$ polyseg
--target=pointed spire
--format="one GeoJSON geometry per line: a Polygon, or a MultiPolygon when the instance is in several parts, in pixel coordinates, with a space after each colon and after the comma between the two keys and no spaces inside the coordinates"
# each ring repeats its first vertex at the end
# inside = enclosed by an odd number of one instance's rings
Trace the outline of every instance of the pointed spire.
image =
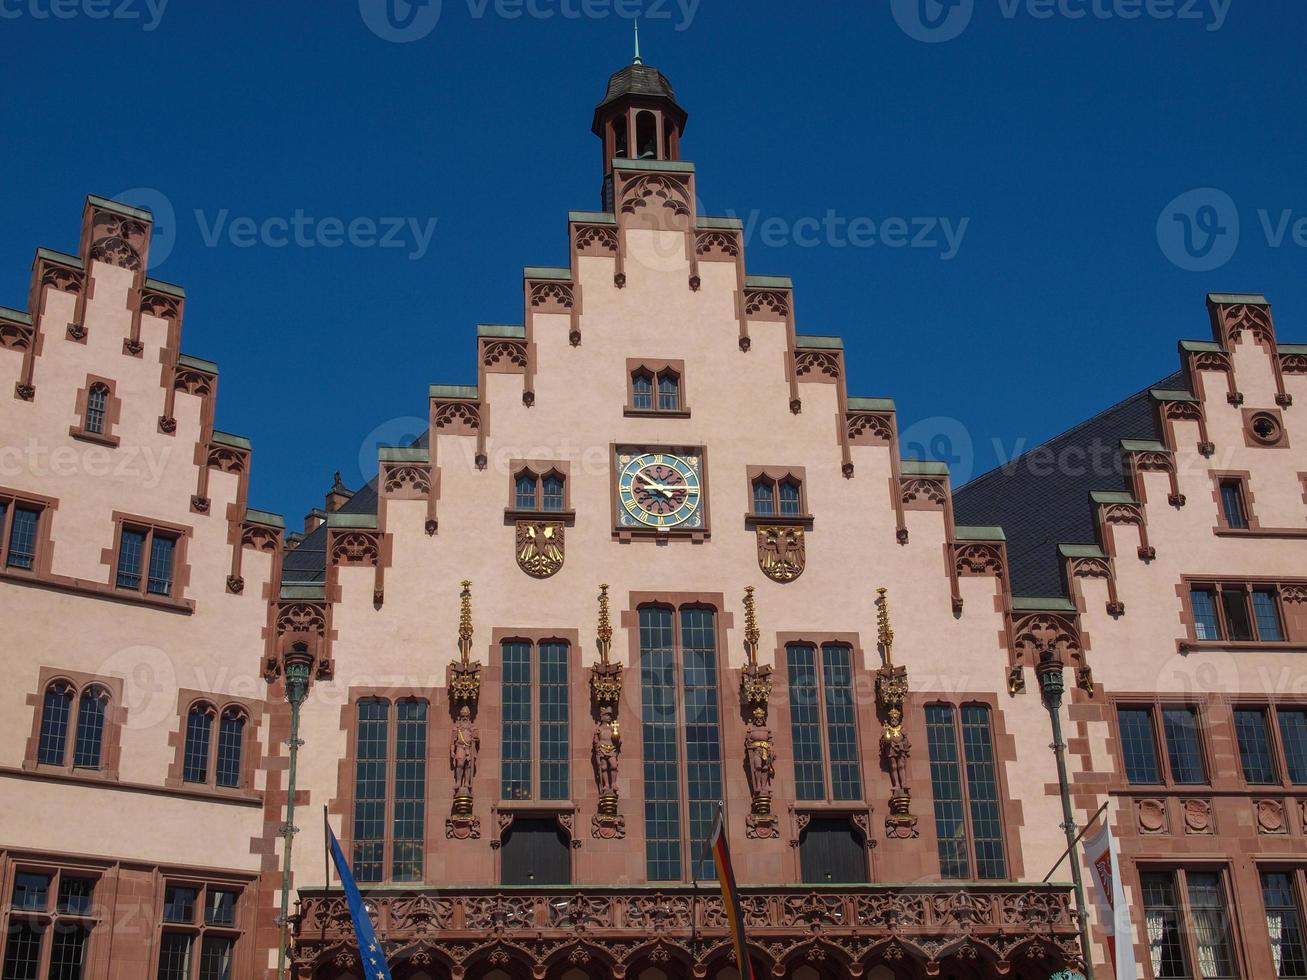
{"type": "Polygon", "coordinates": [[[460,599],[459,643],[458,643],[462,665],[467,667],[473,638],[470,580],[463,580],[461,584],[462,588],[460,599]]]}
{"type": "Polygon", "coordinates": [[[890,621],[889,607],[886,588],[882,587],[877,589],[878,597],[876,601],[878,608],[878,638],[883,650],[884,664],[887,668],[893,666],[892,649],[894,634],[890,621]]]}
{"type": "Polygon", "coordinates": [[[599,620],[597,633],[602,664],[606,666],[609,662],[609,655],[613,632],[610,618],[608,584],[601,584],[599,599],[599,620]]]}
{"type": "Polygon", "coordinates": [[[642,65],[643,63],[640,53],[639,41],[638,18],[633,20],[634,30],[634,54],[632,64],[638,65],[642,65]]]}
{"type": "Polygon", "coordinates": [[[752,585],[745,588],[744,602],[745,612],[745,630],[746,650],[749,666],[757,667],[757,656],[760,633],[756,616],[756,610],[754,593],[755,589],[752,585]]]}

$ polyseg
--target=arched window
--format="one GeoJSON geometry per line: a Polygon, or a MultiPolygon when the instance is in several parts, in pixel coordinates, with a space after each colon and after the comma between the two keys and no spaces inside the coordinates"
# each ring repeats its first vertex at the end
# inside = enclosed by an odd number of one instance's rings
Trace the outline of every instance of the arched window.
{"type": "Polygon", "coordinates": [[[80,696],[74,750],[73,767],[78,768],[98,769],[101,765],[106,707],[108,700],[108,693],[103,688],[92,686],[85,689],[80,696]]]}
{"type": "Polygon", "coordinates": [[[680,384],[679,377],[673,370],[662,371],[658,376],[658,411],[678,411],[680,407],[680,384]]]}
{"type": "Polygon", "coordinates": [[[628,126],[626,117],[622,115],[615,119],[613,123],[614,141],[614,156],[618,158],[625,158],[629,157],[628,144],[628,126]]]}
{"type": "Polygon", "coordinates": [[[536,499],[537,481],[535,475],[526,470],[515,478],[515,507],[520,510],[534,510],[537,506],[536,499]]]}
{"type": "Polygon", "coordinates": [[[84,430],[89,433],[98,434],[104,434],[105,428],[106,409],[109,393],[108,386],[98,382],[91,385],[88,391],[84,425],[84,430]]]}
{"type": "Polygon", "coordinates": [[[208,781],[210,749],[212,740],[213,710],[211,705],[201,702],[193,705],[188,713],[186,731],[183,767],[183,781],[193,783],[204,783],[208,781]]]}
{"type": "Polygon", "coordinates": [[[657,123],[654,113],[647,111],[640,111],[636,117],[636,146],[638,159],[654,159],[658,155],[657,132],[657,123]]]}
{"type": "Polygon", "coordinates": [[[38,751],[38,762],[53,765],[63,765],[66,757],[67,733],[73,698],[73,688],[64,681],[56,681],[47,688],[44,700],[38,751]]]}
{"type": "Polygon", "coordinates": [[[653,376],[645,370],[639,370],[632,376],[632,406],[638,410],[653,410],[653,376]]]}
{"type": "Polygon", "coordinates": [[[780,483],[779,490],[780,514],[787,516],[797,516],[801,514],[800,493],[800,487],[797,481],[787,478],[780,483]]]}
{"type": "Polygon", "coordinates": [[[546,511],[560,511],[564,509],[564,482],[561,476],[555,473],[550,473],[542,479],[542,509],[546,511]]]}
{"type": "Polygon", "coordinates": [[[216,762],[216,782],[218,786],[231,788],[238,787],[241,781],[244,730],[246,722],[243,712],[236,708],[229,708],[224,711],[219,724],[219,733],[216,762]]]}
{"type": "Polygon", "coordinates": [[[765,478],[756,480],[753,484],[753,505],[755,514],[763,516],[770,516],[774,514],[774,499],[772,482],[765,478]]]}

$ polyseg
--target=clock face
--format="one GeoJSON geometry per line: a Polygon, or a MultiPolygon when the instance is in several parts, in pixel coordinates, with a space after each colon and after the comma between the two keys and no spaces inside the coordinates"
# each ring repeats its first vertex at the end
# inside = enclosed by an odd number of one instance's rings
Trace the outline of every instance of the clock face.
{"type": "Polygon", "coordinates": [[[619,524],[629,527],[674,528],[703,528],[701,475],[702,457],[691,453],[680,455],[669,452],[619,452],[617,456],[619,508],[618,516],[619,524]]]}

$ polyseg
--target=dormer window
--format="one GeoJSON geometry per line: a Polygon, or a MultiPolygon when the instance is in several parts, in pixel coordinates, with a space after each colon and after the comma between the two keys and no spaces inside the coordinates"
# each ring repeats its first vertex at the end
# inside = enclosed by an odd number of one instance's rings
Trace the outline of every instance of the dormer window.
{"type": "Polygon", "coordinates": [[[628,399],[626,409],[626,415],[637,415],[687,417],[690,413],[683,394],[684,374],[684,364],[680,361],[632,361],[627,361],[628,375],[628,399]]]}

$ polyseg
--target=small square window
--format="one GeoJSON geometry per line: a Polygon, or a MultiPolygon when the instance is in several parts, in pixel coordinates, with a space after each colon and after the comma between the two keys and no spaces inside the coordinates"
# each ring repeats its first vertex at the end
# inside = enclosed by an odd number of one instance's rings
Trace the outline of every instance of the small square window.
{"type": "Polygon", "coordinates": [[[165,900],[163,914],[164,921],[172,923],[193,923],[195,918],[195,911],[199,890],[197,886],[185,885],[168,885],[165,891],[165,900]]]}
{"type": "Polygon", "coordinates": [[[49,873],[21,872],[16,873],[12,904],[14,908],[26,911],[47,911],[49,904],[49,893],[52,877],[49,873]]]}
{"type": "Polygon", "coordinates": [[[235,891],[210,887],[206,893],[205,918],[205,924],[211,926],[221,926],[232,927],[235,922],[235,911],[237,896],[235,891]]]}
{"type": "Polygon", "coordinates": [[[59,884],[57,911],[63,914],[87,916],[91,914],[92,902],[95,880],[90,878],[62,875],[59,884]]]}

